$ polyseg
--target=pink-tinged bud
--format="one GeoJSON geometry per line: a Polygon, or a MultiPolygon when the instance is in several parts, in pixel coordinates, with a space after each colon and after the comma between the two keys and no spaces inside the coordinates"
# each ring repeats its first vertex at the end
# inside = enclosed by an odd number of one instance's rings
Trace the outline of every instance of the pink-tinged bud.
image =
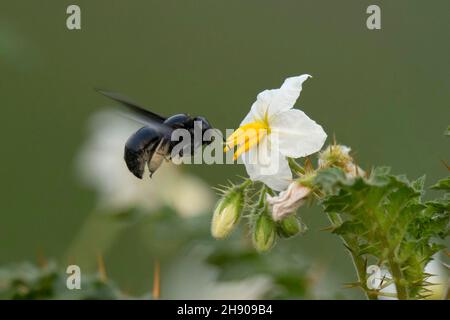
{"type": "Polygon", "coordinates": [[[297,209],[303,204],[310,193],[311,189],[303,185],[297,181],[295,181],[290,184],[286,190],[281,192],[278,196],[271,196],[267,195],[267,201],[272,208],[272,216],[274,221],[279,221],[288,216],[296,212],[297,209]]]}

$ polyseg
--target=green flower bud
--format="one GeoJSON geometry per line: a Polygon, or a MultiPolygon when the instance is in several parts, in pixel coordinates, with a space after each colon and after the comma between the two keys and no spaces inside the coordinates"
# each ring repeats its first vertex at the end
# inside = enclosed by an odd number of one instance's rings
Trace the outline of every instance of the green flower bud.
{"type": "Polygon", "coordinates": [[[211,229],[212,237],[219,239],[225,238],[228,234],[229,235],[236,225],[240,219],[244,204],[245,196],[245,189],[248,184],[245,183],[238,186],[234,186],[228,189],[225,193],[223,197],[219,201],[214,212],[212,220],[211,229]]]}
{"type": "Polygon", "coordinates": [[[286,238],[292,237],[307,230],[307,228],[295,215],[291,215],[282,220],[278,222],[277,227],[277,232],[279,236],[286,238]]]}
{"type": "Polygon", "coordinates": [[[257,219],[255,225],[253,233],[253,244],[257,251],[262,252],[267,251],[271,249],[275,243],[276,229],[276,224],[268,214],[264,211],[257,219]]]}

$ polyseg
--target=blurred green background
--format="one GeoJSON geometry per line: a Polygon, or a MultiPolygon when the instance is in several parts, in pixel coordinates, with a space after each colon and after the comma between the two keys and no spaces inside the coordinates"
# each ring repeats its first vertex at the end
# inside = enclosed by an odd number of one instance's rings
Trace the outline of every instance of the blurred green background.
{"type": "MultiPolygon", "coordinates": [[[[352,147],[361,166],[390,165],[395,173],[405,173],[412,178],[426,173],[429,185],[447,172],[440,160],[450,160],[448,142],[442,134],[449,123],[450,80],[449,1],[398,0],[394,1],[270,1],[266,0],[228,1],[121,1],[117,0],[39,1],[3,1],[0,5],[0,87],[2,118],[1,133],[2,138],[0,228],[0,264],[35,259],[38,250],[48,257],[62,257],[95,206],[96,194],[79,183],[73,166],[80,144],[86,139],[86,121],[92,113],[109,103],[92,89],[98,86],[122,92],[165,115],[181,112],[205,116],[218,128],[235,128],[247,113],[257,94],[264,89],[278,88],[286,77],[306,73],[314,76],[306,84],[297,106],[324,127],[330,137],[335,134],[339,141],[352,147]],[[70,31],[66,28],[66,9],[69,4],[79,4],[82,12],[82,30],[70,31]],[[381,6],[382,30],[371,31],[366,28],[366,9],[371,3],[381,6]]],[[[337,237],[321,230],[328,225],[325,216],[313,208],[302,210],[302,216],[311,229],[305,236],[279,243],[275,251],[291,250],[302,253],[306,264],[318,261],[326,265],[325,272],[338,285],[355,280],[351,263],[337,237]]],[[[140,293],[150,289],[153,261],[147,247],[136,239],[136,226],[124,231],[105,257],[108,273],[132,292],[140,293]]],[[[246,172],[242,166],[197,165],[183,168],[201,177],[213,186],[246,172]]],[[[344,291],[346,297],[361,297],[357,290],[344,291]]]]}

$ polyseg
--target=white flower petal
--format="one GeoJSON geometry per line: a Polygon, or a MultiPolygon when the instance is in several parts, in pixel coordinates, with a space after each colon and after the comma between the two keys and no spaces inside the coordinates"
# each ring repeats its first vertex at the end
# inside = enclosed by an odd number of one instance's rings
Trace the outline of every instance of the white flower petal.
{"type": "Polygon", "coordinates": [[[280,112],[292,109],[295,103],[299,97],[302,90],[302,83],[312,76],[305,74],[304,75],[287,78],[282,85],[273,98],[272,102],[271,109],[276,109],[280,112]]]}
{"type": "Polygon", "coordinates": [[[240,127],[245,125],[246,124],[250,123],[255,121],[255,115],[251,110],[242,121],[240,124],[240,127]]]}
{"type": "Polygon", "coordinates": [[[256,121],[260,121],[264,120],[266,113],[269,117],[278,110],[269,107],[272,101],[275,94],[278,89],[273,90],[265,90],[257,95],[257,100],[253,104],[249,113],[244,119],[241,123],[240,126],[256,121]]]}
{"type": "Polygon", "coordinates": [[[303,112],[297,109],[293,109],[280,113],[271,119],[270,126],[271,130],[270,139],[272,144],[272,148],[278,148],[278,151],[285,156],[294,158],[303,157],[314,153],[320,150],[325,142],[327,136],[323,128],[310,118],[303,112]]]}
{"type": "Polygon", "coordinates": [[[293,181],[285,191],[280,192],[278,196],[273,196],[267,195],[267,201],[272,207],[272,216],[274,221],[278,221],[292,214],[295,214],[296,210],[304,203],[304,199],[311,193],[311,189],[298,183],[299,182],[293,181]]]}
{"type": "Polygon", "coordinates": [[[257,95],[257,99],[253,104],[249,113],[240,124],[240,127],[248,123],[265,119],[266,114],[270,118],[278,113],[292,109],[302,90],[302,83],[312,76],[305,74],[304,75],[287,78],[279,89],[264,90],[257,95]]]}
{"type": "Polygon", "coordinates": [[[273,190],[281,191],[287,188],[292,179],[292,174],[287,159],[279,153],[273,153],[273,151],[270,147],[268,138],[262,139],[257,147],[252,148],[241,157],[244,163],[248,174],[251,180],[256,181],[260,181],[264,183],[273,190]]]}

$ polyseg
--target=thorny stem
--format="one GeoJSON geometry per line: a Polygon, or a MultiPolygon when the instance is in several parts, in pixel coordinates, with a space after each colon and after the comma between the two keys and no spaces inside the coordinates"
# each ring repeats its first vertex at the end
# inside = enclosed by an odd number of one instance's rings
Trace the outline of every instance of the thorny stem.
{"type": "MultiPolygon", "coordinates": [[[[349,237],[344,236],[340,236],[345,245],[349,248],[349,252],[357,275],[358,282],[360,283],[361,287],[365,292],[366,296],[369,300],[377,300],[377,294],[373,293],[367,286],[367,282],[366,261],[360,256],[355,254],[355,250],[352,249],[355,247],[354,240],[349,237]]],[[[335,213],[331,213],[327,215],[330,221],[334,225],[341,225],[342,221],[339,215],[335,213]]]]}
{"type": "MultiPolygon", "coordinates": [[[[390,247],[389,243],[384,235],[380,234],[377,236],[383,240],[381,240],[383,244],[389,251],[387,258],[390,270],[392,274],[392,278],[393,278],[397,293],[397,298],[400,300],[408,300],[408,292],[407,288],[404,283],[405,282],[403,274],[399,265],[396,261],[395,255],[390,247]]],[[[373,217],[371,209],[366,212],[373,217]]]]}
{"type": "Polygon", "coordinates": [[[305,170],[301,165],[297,163],[295,159],[291,158],[288,158],[288,162],[291,169],[296,172],[301,174],[305,174],[305,170]]]}
{"type": "Polygon", "coordinates": [[[265,204],[265,197],[267,192],[267,188],[263,183],[263,185],[260,191],[260,196],[258,202],[258,206],[259,208],[263,208],[265,204]]]}
{"type": "Polygon", "coordinates": [[[390,253],[388,257],[388,261],[389,265],[396,288],[397,294],[397,298],[400,300],[407,300],[408,298],[408,292],[403,280],[403,274],[399,265],[395,260],[394,254],[390,253]]]}
{"type": "MultiPolygon", "coordinates": [[[[341,238],[345,245],[349,248],[349,252],[357,274],[358,281],[365,292],[368,299],[373,300],[377,299],[378,294],[370,290],[367,286],[367,276],[366,267],[367,267],[365,259],[360,256],[356,254],[354,248],[356,248],[357,244],[353,238],[346,236],[342,235],[341,238]]],[[[404,284],[404,280],[403,274],[399,265],[395,260],[395,257],[391,252],[388,257],[388,262],[396,288],[397,294],[397,298],[400,300],[408,300],[408,293],[407,288],[404,284]]],[[[343,222],[338,214],[328,214],[328,218],[333,225],[339,225],[343,222]]]]}
{"type": "Polygon", "coordinates": [[[252,184],[252,181],[249,179],[247,179],[243,181],[238,187],[238,188],[242,189],[242,190],[247,188],[248,187],[252,184]]]}

